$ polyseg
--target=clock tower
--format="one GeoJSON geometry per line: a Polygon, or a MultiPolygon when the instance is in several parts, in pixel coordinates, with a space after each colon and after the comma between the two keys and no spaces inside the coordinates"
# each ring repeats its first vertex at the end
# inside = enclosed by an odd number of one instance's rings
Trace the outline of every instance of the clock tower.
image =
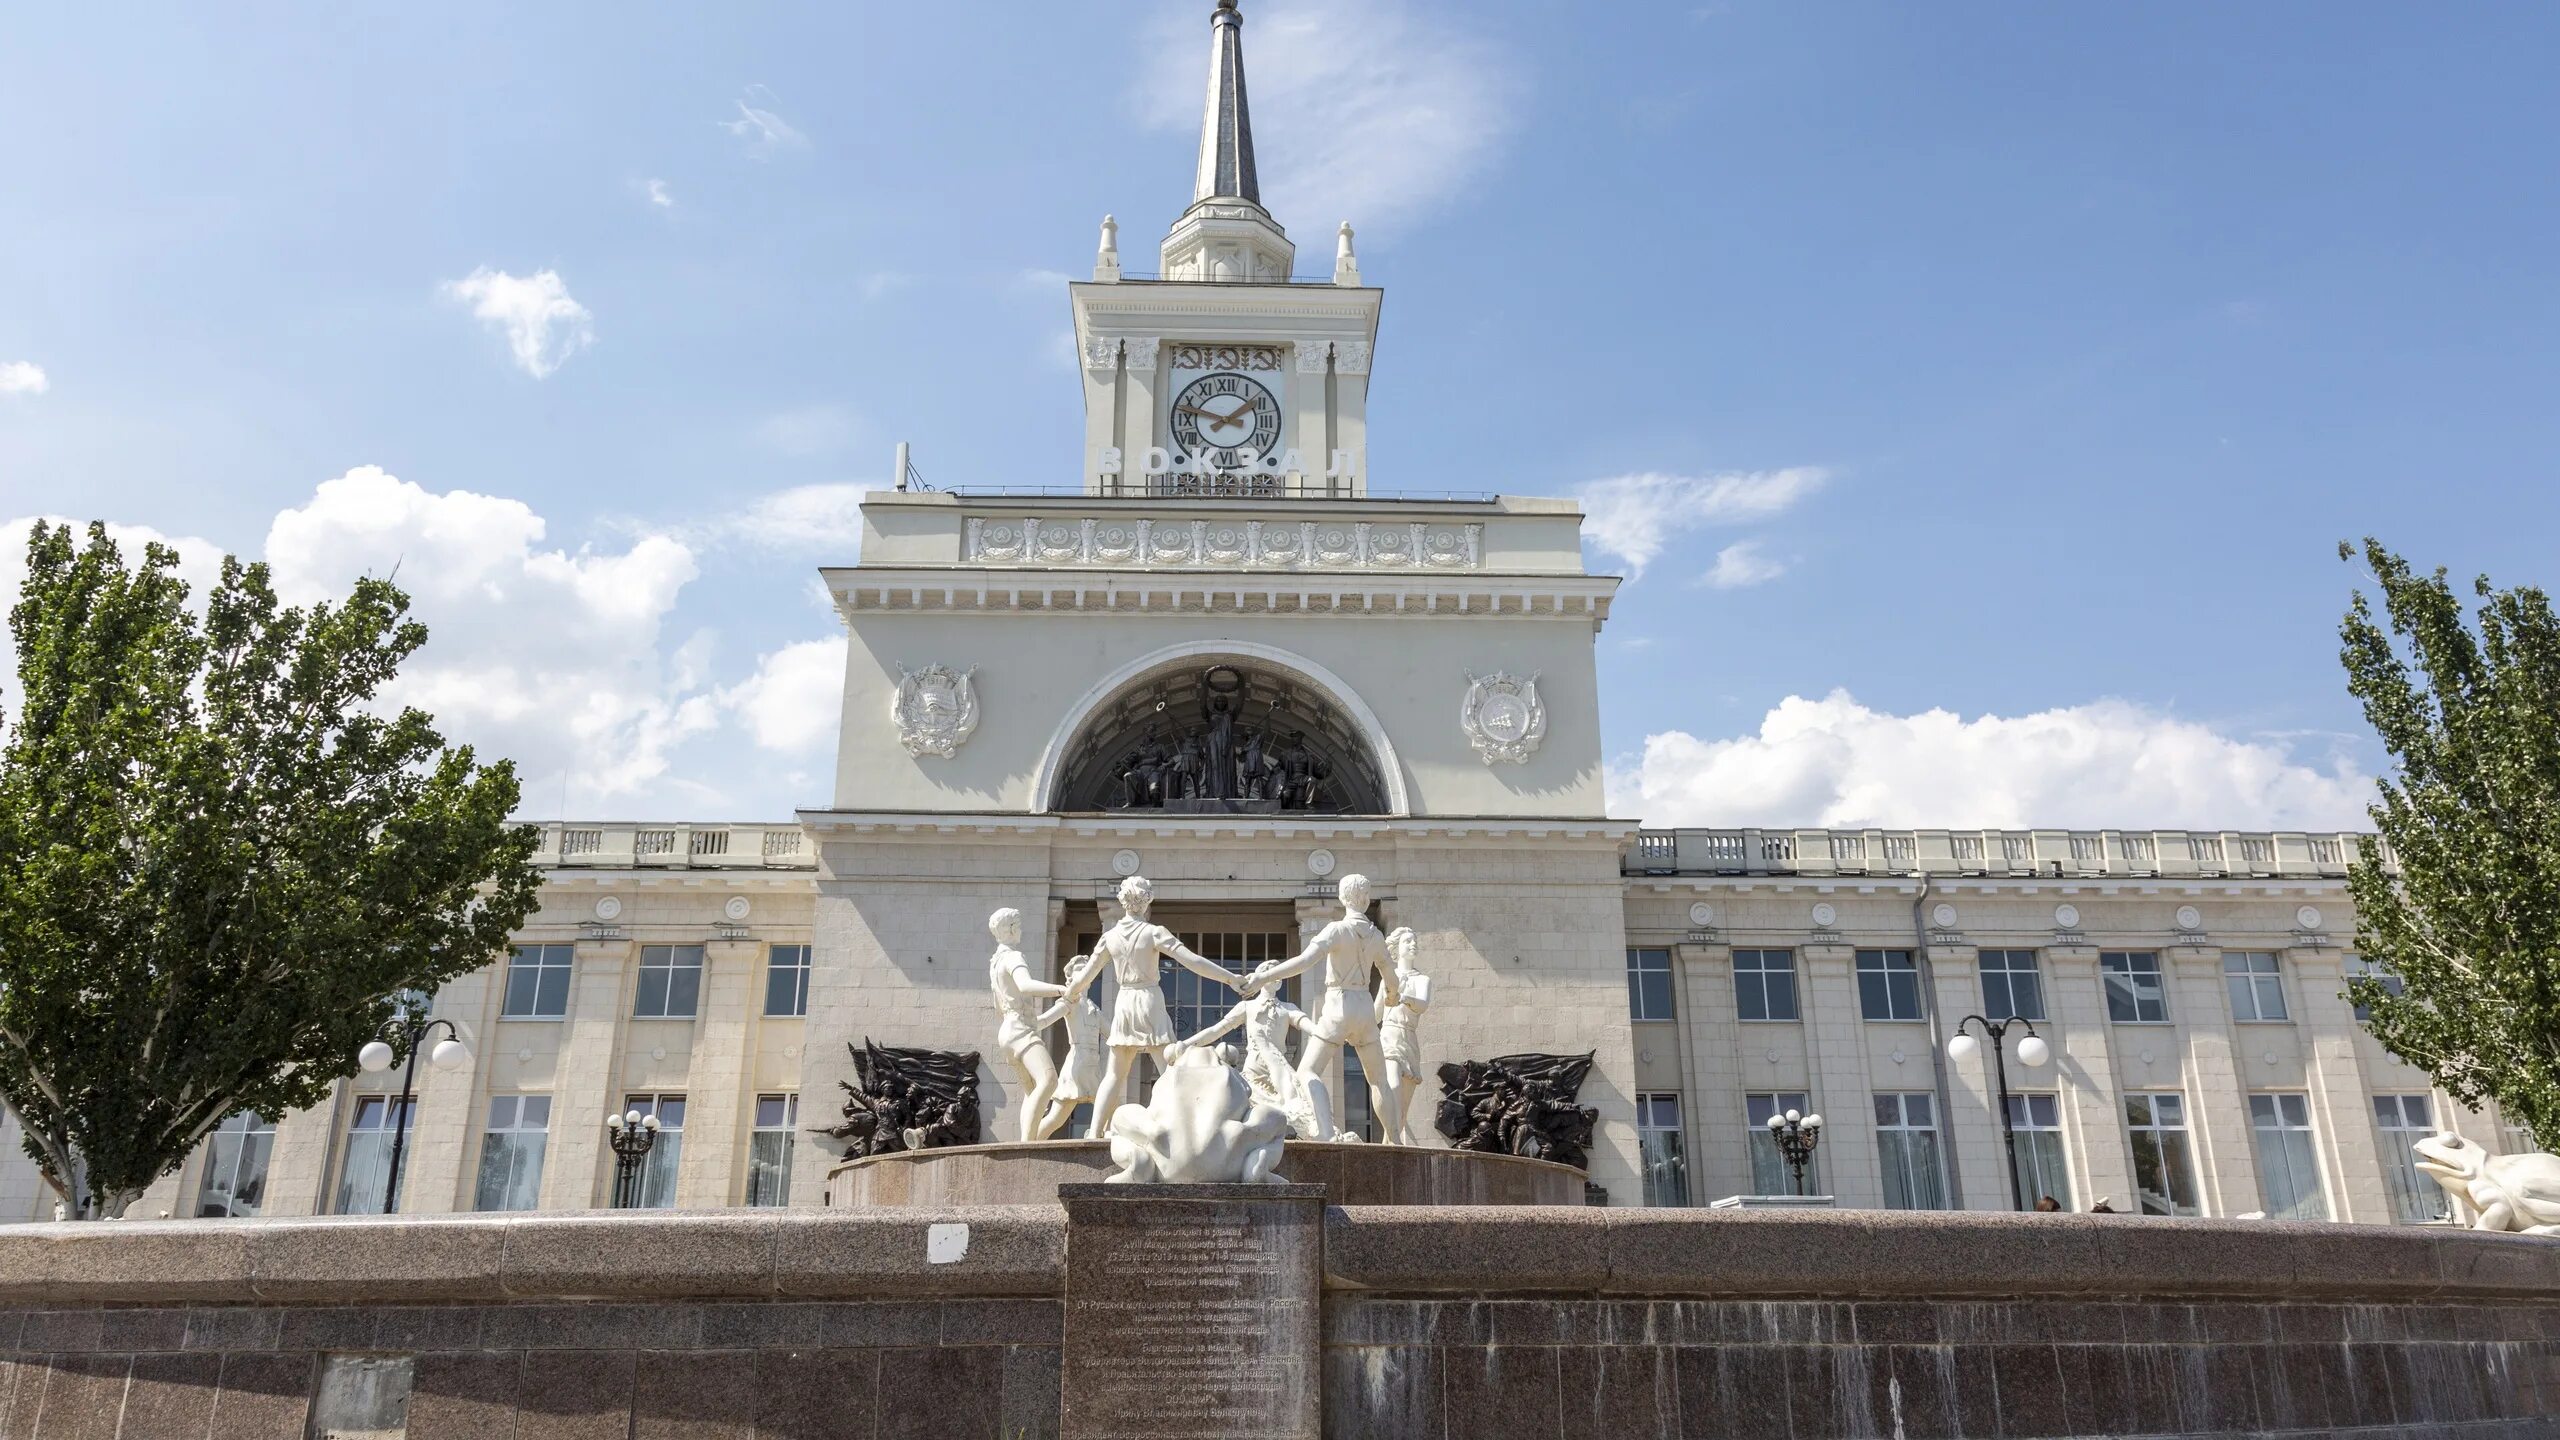
{"type": "Polygon", "coordinates": [[[1302,280],[1293,275],[1295,246],[1260,200],[1247,99],[1240,14],[1234,0],[1220,0],[1212,16],[1211,58],[1194,196],[1162,241],[1156,275],[1122,271],[1115,219],[1105,217],[1092,281],[1069,285],[1085,395],[1085,486],[1092,495],[1357,498],[1366,494],[1366,399],[1382,293],[1361,283],[1349,222],[1340,226],[1332,275],[1302,280]]]}

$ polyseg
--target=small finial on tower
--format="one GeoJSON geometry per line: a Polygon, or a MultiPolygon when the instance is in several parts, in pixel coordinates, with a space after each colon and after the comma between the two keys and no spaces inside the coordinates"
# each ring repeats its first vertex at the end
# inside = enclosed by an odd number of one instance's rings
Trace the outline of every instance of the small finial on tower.
{"type": "Polygon", "coordinates": [[[1121,279],[1121,265],[1117,244],[1117,222],[1112,215],[1106,214],[1102,222],[1093,279],[1097,282],[1114,283],[1121,279]]]}
{"type": "Polygon", "coordinates": [[[1346,219],[1339,226],[1334,284],[1345,286],[1357,286],[1361,283],[1357,258],[1354,247],[1354,229],[1346,219]]]}

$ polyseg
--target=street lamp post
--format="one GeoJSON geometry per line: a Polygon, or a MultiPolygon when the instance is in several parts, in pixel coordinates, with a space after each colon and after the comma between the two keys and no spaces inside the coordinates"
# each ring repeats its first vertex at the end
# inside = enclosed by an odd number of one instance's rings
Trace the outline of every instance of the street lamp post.
{"type": "Polygon", "coordinates": [[[625,1113],[610,1115],[605,1122],[609,1133],[609,1142],[616,1158],[613,1208],[636,1208],[638,1200],[638,1177],[641,1166],[652,1149],[660,1130],[660,1122],[655,1114],[644,1116],[634,1109],[625,1113]]]}
{"type": "Polygon", "coordinates": [[[1819,1143],[1823,1121],[1819,1114],[1804,1114],[1791,1109],[1771,1116],[1767,1125],[1782,1157],[1791,1169],[1794,1194],[1801,1197],[1806,1194],[1805,1171],[1819,1143]]]}
{"type": "Polygon", "coordinates": [[[2006,1054],[2005,1039],[2010,1026],[2022,1026],[2026,1032],[2017,1049],[2021,1060],[2029,1068],[2041,1067],[2050,1057],[2050,1046],[2037,1034],[2032,1023],[2018,1016],[1996,1021],[1974,1013],[1958,1023],[1956,1035],[1947,1043],[1950,1058],[1959,1062],[1969,1059],[1980,1044],[1968,1030],[1978,1024],[1990,1041],[1995,1069],[1994,1101],[2001,1119],[2015,1209],[2021,1211],[2028,1209],[2017,1164],[2014,1120],[2007,1102],[2009,1096],[2005,1066],[2006,1054]]]}
{"type": "Polygon", "coordinates": [[[359,1068],[369,1073],[383,1073],[398,1059],[404,1060],[402,1087],[392,1114],[393,1140],[382,1214],[396,1214],[405,1154],[405,1141],[415,1097],[415,1071],[418,1057],[427,1037],[440,1025],[446,1032],[446,1038],[436,1043],[428,1056],[434,1068],[451,1072],[469,1061],[469,1053],[452,1021],[444,1019],[429,1019],[404,1007],[358,1053],[359,1068]]]}

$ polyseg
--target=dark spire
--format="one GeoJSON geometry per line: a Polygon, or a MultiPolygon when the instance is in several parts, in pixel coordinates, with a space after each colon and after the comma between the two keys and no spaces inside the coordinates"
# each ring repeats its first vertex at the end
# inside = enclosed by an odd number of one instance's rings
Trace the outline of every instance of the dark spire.
{"type": "Polygon", "coordinates": [[[1219,197],[1260,204],[1248,110],[1241,38],[1242,20],[1235,0],[1219,0],[1212,19],[1213,45],[1195,190],[1195,203],[1219,197]]]}

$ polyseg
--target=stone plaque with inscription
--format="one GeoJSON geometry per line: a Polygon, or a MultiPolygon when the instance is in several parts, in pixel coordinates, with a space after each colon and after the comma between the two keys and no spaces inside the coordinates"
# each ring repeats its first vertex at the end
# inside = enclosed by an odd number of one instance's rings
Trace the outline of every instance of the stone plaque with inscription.
{"type": "Polygon", "coordinates": [[[1068,1440],[1318,1440],[1321,1428],[1320,1359],[1324,1187],[1315,1185],[1151,1185],[1067,1184],[1057,1191],[1068,1213],[1061,1434],[1068,1440]]]}

